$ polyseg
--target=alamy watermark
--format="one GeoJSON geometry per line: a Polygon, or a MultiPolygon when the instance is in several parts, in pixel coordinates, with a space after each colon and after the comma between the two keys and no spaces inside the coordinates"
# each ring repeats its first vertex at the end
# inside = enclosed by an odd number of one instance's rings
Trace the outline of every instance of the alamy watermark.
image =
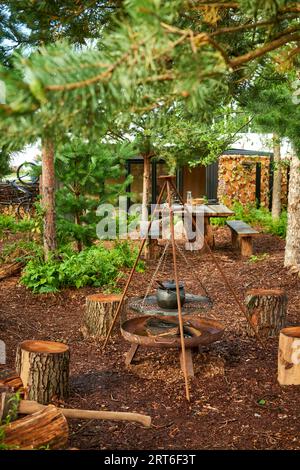
{"type": "MultiPolygon", "coordinates": [[[[149,209],[144,207],[140,204],[134,204],[127,208],[127,196],[121,196],[119,199],[119,204],[117,208],[111,204],[103,204],[98,207],[96,214],[100,219],[96,230],[98,239],[141,239],[147,236],[148,231],[151,239],[162,239],[166,240],[171,238],[170,209],[166,203],[159,206],[152,204],[149,209]]],[[[195,250],[203,248],[204,224],[204,213],[203,206],[183,206],[175,203],[172,207],[172,214],[174,226],[174,234],[175,240],[186,240],[186,247],[195,250]]]]}

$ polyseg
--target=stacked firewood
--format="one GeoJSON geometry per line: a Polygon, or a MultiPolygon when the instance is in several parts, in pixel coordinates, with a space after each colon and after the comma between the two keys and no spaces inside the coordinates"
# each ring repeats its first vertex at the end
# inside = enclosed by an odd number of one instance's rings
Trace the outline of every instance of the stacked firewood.
{"type": "MultiPolygon", "coordinates": [[[[13,205],[19,203],[21,198],[24,198],[25,193],[20,189],[19,189],[8,182],[0,182],[0,205],[13,205]]],[[[33,184],[29,186],[24,186],[25,191],[29,189],[31,193],[37,196],[39,191],[39,184],[33,184]]],[[[17,184],[21,189],[23,184],[19,183],[17,184]]]]}

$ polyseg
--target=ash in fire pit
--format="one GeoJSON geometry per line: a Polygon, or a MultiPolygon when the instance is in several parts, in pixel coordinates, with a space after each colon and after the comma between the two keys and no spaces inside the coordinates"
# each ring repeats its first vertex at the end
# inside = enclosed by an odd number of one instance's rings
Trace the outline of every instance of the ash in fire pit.
{"type": "MultiPolygon", "coordinates": [[[[145,332],[148,336],[153,337],[157,336],[162,337],[169,337],[180,336],[180,332],[179,325],[178,321],[171,322],[164,319],[158,318],[151,318],[146,321],[145,326],[145,332]]],[[[187,321],[183,324],[184,336],[186,338],[191,338],[195,336],[201,336],[201,331],[195,328],[187,321]]]]}

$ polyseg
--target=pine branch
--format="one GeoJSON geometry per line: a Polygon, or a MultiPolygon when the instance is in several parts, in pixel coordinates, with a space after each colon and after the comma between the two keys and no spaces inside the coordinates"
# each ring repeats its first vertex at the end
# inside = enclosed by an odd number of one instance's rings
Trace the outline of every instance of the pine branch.
{"type": "Polygon", "coordinates": [[[108,69],[101,73],[85,80],[80,81],[61,85],[48,85],[44,88],[48,91],[69,91],[77,89],[86,87],[95,83],[103,81],[111,77],[112,74],[117,67],[126,62],[133,52],[137,50],[139,46],[145,45],[146,40],[142,40],[137,44],[133,44],[130,48],[130,50],[125,53],[114,63],[108,67],[108,69]]]}
{"type": "Polygon", "coordinates": [[[288,34],[266,44],[265,45],[243,55],[231,60],[231,65],[233,69],[235,69],[246,63],[263,56],[267,53],[277,49],[282,46],[292,42],[300,41],[300,34],[288,34]]]}

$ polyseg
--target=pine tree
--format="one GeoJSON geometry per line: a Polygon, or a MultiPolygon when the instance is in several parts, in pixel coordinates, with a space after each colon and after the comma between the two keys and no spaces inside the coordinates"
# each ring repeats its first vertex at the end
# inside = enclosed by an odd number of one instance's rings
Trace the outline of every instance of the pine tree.
{"type": "MultiPolygon", "coordinates": [[[[31,51],[40,46],[50,44],[54,41],[62,38],[67,39],[73,44],[84,46],[87,41],[99,36],[103,25],[107,26],[113,10],[120,7],[120,1],[91,1],[87,2],[64,0],[50,2],[30,0],[23,1],[21,6],[19,1],[13,0],[7,1],[1,1],[2,9],[0,15],[0,63],[4,64],[3,71],[7,89],[12,87],[12,83],[6,80],[7,72],[6,67],[13,68],[15,63],[12,51],[25,51],[25,56],[31,51]]],[[[38,126],[35,117],[29,114],[38,109],[36,98],[41,97],[38,84],[33,84],[30,89],[33,95],[26,98],[19,109],[17,105],[17,126],[11,129],[12,121],[8,119],[8,123],[11,133],[7,140],[9,147],[13,145],[21,146],[34,141],[39,137],[42,142],[42,203],[45,215],[44,220],[44,245],[45,257],[56,248],[55,209],[55,198],[54,155],[56,142],[53,121],[54,113],[44,113],[44,125],[41,129],[39,118],[41,114],[37,116],[38,126]],[[15,134],[23,130],[26,132],[21,138],[15,134]],[[45,114],[49,116],[51,122],[46,122],[45,114]],[[29,113],[25,111],[27,105],[29,113]]],[[[20,83],[21,70],[12,76],[13,86],[18,87],[18,81],[23,90],[23,95],[19,98],[21,102],[26,93],[24,83],[20,83]]],[[[58,135],[61,141],[66,130],[65,126],[58,135]]],[[[5,107],[6,113],[10,114],[7,107],[5,107]]],[[[18,57],[22,62],[22,54],[18,57]]],[[[7,100],[12,95],[7,94],[7,100]]]]}
{"type": "Polygon", "coordinates": [[[300,162],[300,105],[293,102],[293,95],[294,91],[291,85],[294,83],[296,76],[291,70],[283,74],[278,74],[273,67],[268,67],[268,76],[263,70],[251,86],[240,95],[241,103],[252,113],[259,128],[266,132],[276,132],[280,138],[288,137],[293,145],[293,155],[291,159],[289,185],[288,208],[288,222],[285,253],[285,266],[290,267],[300,271],[300,183],[299,175],[300,162]]]}
{"type": "Polygon", "coordinates": [[[11,172],[10,163],[10,155],[9,155],[4,146],[4,148],[1,149],[0,154],[0,180],[11,172]]]}
{"type": "Polygon", "coordinates": [[[0,0],[0,62],[9,65],[12,52],[16,50],[33,50],[38,47],[49,44],[61,39],[66,39],[72,44],[83,46],[87,44],[89,40],[99,39],[104,26],[109,27],[112,14],[122,9],[122,2],[118,0],[90,0],[86,1],[78,0],[54,0],[50,1],[32,0],[0,0]]]}
{"type": "Polygon", "coordinates": [[[73,138],[67,143],[59,147],[56,154],[55,163],[56,176],[60,187],[56,194],[56,204],[58,223],[58,232],[61,242],[76,241],[78,251],[81,251],[84,245],[90,245],[96,237],[96,224],[99,219],[96,214],[96,209],[100,204],[109,203],[115,204],[119,196],[124,194],[131,178],[125,176],[124,162],[133,155],[133,148],[131,144],[124,143],[118,144],[96,142],[87,142],[77,138],[73,138]]]}

